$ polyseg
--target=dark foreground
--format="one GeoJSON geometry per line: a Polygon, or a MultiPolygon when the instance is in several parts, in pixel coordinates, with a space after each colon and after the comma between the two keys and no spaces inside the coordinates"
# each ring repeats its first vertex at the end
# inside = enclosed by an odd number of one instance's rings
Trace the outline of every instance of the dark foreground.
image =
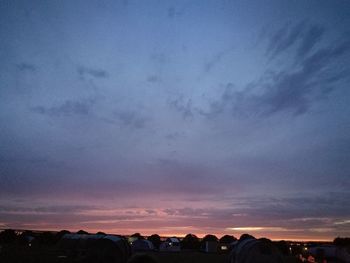
{"type": "MultiPolygon", "coordinates": [[[[12,247],[3,247],[2,252],[0,255],[0,262],[3,263],[74,263],[80,263],[79,261],[73,260],[65,257],[61,255],[60,251],[54,248],[50,247],[38,247],[34,248],[28,247],[18,247],[14,246],[12,247]]],[[[146,252],[150,255],[155,259],[157,263],[229,263],[229,258],[228,254],[208,253],[201,252],[197,251],[183,251],[179,252],[146,252]]],[[[299,262],[292,256],[288,256],[290,257],[285,257],[285,262],[290,263],[299,262]]],[[[144,254],[143,252],[138,254],[144,254]]]]}
{"type": "MultiPolygon", "coordinates": [[[[181,251],[183,252],[176,253],[172,253],[156,252],[150,253],[158,263],[213,263],[228,263],[229,261],[229,255],[227,254],[211,254],[194,251],[181,251]]],[[[292,256],[288,257],[285,257],[285,263],[292,263],[299,262],[292,256]]]]}

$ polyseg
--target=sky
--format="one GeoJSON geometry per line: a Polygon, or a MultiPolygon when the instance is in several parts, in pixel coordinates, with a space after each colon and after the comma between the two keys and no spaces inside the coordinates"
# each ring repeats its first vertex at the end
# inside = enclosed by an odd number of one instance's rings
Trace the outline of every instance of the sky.
{"type": "Polygon", "coordinates": [[[227,0],[217,1],[160,1],[155,0],[135,1],[32,1],[2,0],[0,7],[0,228],[102,231],[119,234],[141,233],[145,235],[156,233],[163,235],[208,234],[239,236],[244,233],[276,239],[304,239],[333,240],[336,236],[350,236],[350,2],[345,0],[325,1],[244,1],[227,0]]]}

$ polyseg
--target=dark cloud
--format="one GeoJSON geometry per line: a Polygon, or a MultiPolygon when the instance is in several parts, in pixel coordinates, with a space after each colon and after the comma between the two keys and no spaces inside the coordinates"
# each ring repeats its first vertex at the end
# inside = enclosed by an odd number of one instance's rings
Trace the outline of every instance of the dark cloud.
{"type": "Polygon", "coordinates": [[[152,55],[151,53],[150,59],[155,62],[160,64],[164,64],[168,62],[169,62],[169,56],[168,58],[167,54],[163,53],[153,53],[152,55]]]}
{"type": "Polygon", "coordinates": [[[144,128],[149,119],[134,111],[130,111],[124,110],[122,111],[115,111],[114,113],[114,117],[118,119],[123,125],[133,128],[137,129],[141,129],[144,128]]]}
{"type": "Polygon", "coordinates": [[[172,132],[174,133],[170,133],[166,135],[165,134],[165,138],[169,140],[177,140],[181,138],[185,137],[185,133],[183,132],[172,132]]]}
{"type": "Polygon", "coordinates": [[[297,51],[297,54],[299,58],[301,58],[309,53],[316,44],[320,41],[322,37],[325,32],[325,28],[319,25],[314,25],[309,27],[308,31],[306,31],[302,39],[299,47],[297,51]]]}
{"type": "Polygon", "coordinates": [[[19,63],[21,64],[17,64],[16,66],[19,71],[22,71],[35,72],[37,69],[35,65],[27,63],[19,63]]]}
{"type": "Polygon", "coordinates": [[[169,8],[168,9],[168,17],[173,18],[175,15],[175,8],[171,7],[169,8]]]}
{"type": "MultiPolygon", "coordinates": [[[[233,218],[245,218],[239,223],[245,223],[244,220],[249,220],[256,223],[258,219],[261,225],[268,224],[274,224],[278,222],[281,224],[291,226],[295,225],[295,221],[301,222],[295,226],[300,228],[300,224],[307,228],[306,220],[310,225],[317,226],[315,222],[322,223],[324,218],[328,218],[334,220],[338,218],[346,218],[350,216],[350,212],[343,208],[350,206],[349,193],[343,192],[327,192],[322,194],[304,195],[301,194],[297,197],[278,197],[266,196],[244,197],[230,197],[230,200],[233,201],[232,206],[228,205],[224,208],[215,207],[201,208],[191,208],[187,207],[177,208],[167,208],[162,211],[170,216],[197,217],[207,218],[209,221],[216,222],[226,221],[226,223],[230,223],[233,218]]],[[[224,198],[219,200],[223,202],[224,198]]]]}
{"type": "Polygon", "coordinates": [[[153,83],[159,82],[160,80],[160,78],[156,75],[151,75],[147,77],[147,81],[153,83]]]}
{"type": "Polygon", "coordinates": [[[188,120],[192,120],[194,116],[194,112],[191,99],[185,99],[183,95],[179,96],[174,99],[170,99],[168,102],[170,107],[182,114],[183,119],[188,120]]]}
{"type": "Polygon", "coordinates": [[[197,208],[185,207],[183,208],[172,208],[164,209],[163,212],[170,216],[174,216],[191,217],[191,218],[198,217],[208,217],[214,213],[216,213],[218,209],[209,209],[197,208]]]}
{"type": "Polygon", "coordinates": [[[0,205],[0,213],[54,213],[59,214],[64,212],[65,213],[76,213],[90,210],[94,209],[94,210],[99,208],[94,206],[88,205],[62,205],[40,206],[34,206],[30,207],[24,206],[16,206],[0,205]]]}
{"type": "Polygon", "coordinates": [[[31,108],[33,112],[40,114],[47,115],[51,117],[71,116],[76,115],[80,115],[82,116],[91,114],[93,107],[97,100],[93,99],[84,99],[79,101],[73,100],[68,100],[63,103],[63,104],[56,106],[49,107],[39,106],[31,108]]]}
{"type": "Polygon", "coordinates": [[[168,8],[167,13],[168,17],[171,18],[177,17],[182,15],[184,11],[184,8],[181,9],[173,7],[169,7],[171,8],[168,8]]]}
{"type": "Polygon", "coordinates": [[[341,44],[335,47],[331,47],[320,49],[305,59],[300,65],[300,70],[293,72],[280,72],[276,74],[270,79],[270,83],[261,83],[265,90],[263,95],[259,96],[254,96],[254,98],[259,105],[259,107],[266,108],[262,110],[268,114],[282,111],[289,110],[298,115],[306,112],[317,98],[319,93],[325,94],[332,90],[326,87],[328,87],[340,79],[328,78],[323,73],[324,69],[331,66],[333,62],[350,49],[350,45],[346,44],[341,44]]]}
{"type": "Polygon", "coordinates": [[[224,50],[216,54],[206,63],[204,67],[204,71],[207,73],[211,71],[217,64],[221,62],[224,57],[230,52],[230,48],[229,50],[224,50]]]}
{"type": "Polygon", "coordinates": [[[274,34],[272,36],[269,41],[268,47],[266,53],[272,58],[284,52],[298,41],[302,35],[305,29],[306,23],[307,22],[303,21],[297,24],[298,25],[291,26],[287,24],[281,28],[274,34]]]}
{"type": "Polygon", "coordinates": [[[109,75],[107,71],[101,69],[97,69],[80,66],[77,70],[80,77],[83,78],[88,75],[95,78],[107,78],[109,75]]]}
{"type": "MultiPolygon", "coordinates": [[[[253,218],[267,218],[271,220],[284,219],[295,219],[309,217],[317,218],[328,217],[349,217],[349,211],[345,211],[344,208],[350,205],[349,193],[343,192],[328,192],[321,194],[306,195],[301,194],[293,197],[258,197],[243,199],[238,199],[239,205],[233,212],[238,213],[246,214],[253,218]]],[[[237,202],[232,205],[237,207],[237,202]]]]}
{"type": "Polygon", "coordinates": [[[119,222],[137,220],[148,219],[146,217],[155,216],[147,213],[143,214],[134,212],[129,215],[126,214],[121,211],[116,211],[105,209],[101,206],[97,207],[82,205],[73,206],[65,205],[53,207],[43,211],[35,211],[38,209],[26,210],[21,208],[17,210],[15,209],[6,211],[0,210],[0,215],[2,219],[2,223],[12,228],[23,228],[27,229],[32,227],[36,228],[43,225],[52,227],[58,229],[67,228],[72,229],[77,228],[79,229],[83,226],[91,226],[95,225],[95,228],[100,228],[110,224],[116,226],[119,222]],[[92,209],[93,211],[108,212],[113,214],[107,215],[102,213],[98,214],[91,213],[92,209]],[[65,226],[61,226],[62,223],[65,226]]]}
{"type": "MultiPolygon", "coordinates": [[[[226,187],[218,183],[218,179],[212,175],[218,174],[217,169],[205,164],[191,163],[174,159],[170,159],[160,158],[152,170],[157,180],[160,187],[160,192],[167,193],[181,194],[185,197],[190,198],[201,196],[212,196],[219,191],[222,193],[227,191],[226,187]]],[[[234,186],[230,186],[230,190],[236,190],[238,183],[234,186]]]]}
{"type": "Polygon", "coordinates": [[[147,209],[144,211],[150,215],[156,215],[157,213],[157,211],[151,209],[147,209]]]}
{"type": "Polygon", "coordinates": [[[48,161],[48,159],[42,158],[18,158],[20,157],[12,158],[1,158],[0,156],[0,163],[32,163],[36,164],[47,163],[48,161]]]}
{"type": "MultiPolygon", "coordinates": [[[[320,39],[324,30],[320,27],[315,26],[310,28],[309,34],[302,38],[302,43],[295,55],[296,64],[293,68],[279,71],[267,71],[258,81],[252,82],[242,91],[235,91],[233,84],[228,83],[220,99],[211,103],[209,112],[200,112],[207,116],[214,116],[227,110],[234,114],[244,116],[269,116],[272,114],[280,112],[289,112],[295,115],[299,115],[307,112],[314,102],[325,96],[334,89],[336,83],[346,79],[347,75],[332,71],[333,66],[350,50],[350,44],[349,40],[330,45],[316,50],[310,54],[310,51],[320,39]]],[[[296,38],[300,38],[300,34],[295,33],[305,24],[300,24],[291,29],[291,33],[284,37],[280,44],[275,47],[273,53],[283,52],[286,48],[295,43],[296,38]]],[[[342,72],[348,72],[350,69],[342,69],[342,72]]],[[[279,32],[277,35],[284,34],[279,32]]]]}
{"type": "Polygon", "coordinates": [[[291,51],[290,49],[295,48],[296,50],[296,54],[295,58],[297,61],[301,59],[305,56],[310,54],[314,47],[320,42],[326,31],[324,27],[320,25],[316,24],[309,24],[305,21],[303,21],[295,25],[287,24],[270,37],[268,46],[266,52],[271,59],[291,51]]]}
{"type": "Polygon", "coordinates": [[[295,25],[287,24],[281,28],[274,34],[270,37],[268,46],[266,52],[271,59],[272,59],[279,55],[286,54],[287,51],[291,51],[292,48],[296,48],[296,59],[301,59],[310,52],[313,48],[322,38],[325,32],[325,27],[315,24],[309,24],[305,21],[303,21],[295,25]]]}
{"type": "Polygon", "coordinates": [[[209,111],[199,110],[199,113],[209,118],[214,117],[222,113],[229,108],[238,103],[239,99],[242,95],[241,92],[237,92],[235,91],[235,87],[233,83],[228,83],[226,86],[224,91],[219,100],[211,102],[209,111]]]}

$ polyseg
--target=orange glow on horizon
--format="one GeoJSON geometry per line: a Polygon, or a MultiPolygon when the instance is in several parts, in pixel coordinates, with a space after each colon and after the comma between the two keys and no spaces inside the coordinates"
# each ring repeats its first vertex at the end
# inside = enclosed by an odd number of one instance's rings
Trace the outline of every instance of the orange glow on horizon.
{"type": "MultiPolygon", "coordinates": [[[[274,241],[284,240],[300,242],[304,241],[309,242],[313,241],[324,242],[332,242],[336,236],[328,237],[314,237],[298,235],[292,236],[274,235],[273,232],[269,234],[267,232],[262,235],[255,232],[251,232],[247,231],[238,233],[216,232],[198,232],[190,231],[186,232],[168,231],[161,231],[146,229],[139,229],[141,228],[133,229],[114,229],[92,228],[87,227],[75,228],[70,228],[45,227],[39,226],[37,227],[33,226],[27,230],[43,231],[52,231],[56,232],[64,229],[72,232],[76,232],[80,230],[84,230],[90,233],[96,233],[100,231],[110,234],[120,235],[127,236],[131,235],[135,233],[139,233],[144,236],[149,236],[153,234],[157,234],[163,237],[170,237],[175,236],[180,238],[185,237],[188,233],[194,234],[200,238],[202,238],[208,234],[213,234],[219,238],[227,234],[235,236],[238,239],[242,234],[247,233],[259,238],[263,237],[268,238],[274,241]]],[[[26,230],[20,228],[17,230],[26,230]]],[[[10,228],[8,227],[4,227],[3,229],[10,228]]],[[[18,229],[13,227],[12,227],[14,229],[18,229]]]]}

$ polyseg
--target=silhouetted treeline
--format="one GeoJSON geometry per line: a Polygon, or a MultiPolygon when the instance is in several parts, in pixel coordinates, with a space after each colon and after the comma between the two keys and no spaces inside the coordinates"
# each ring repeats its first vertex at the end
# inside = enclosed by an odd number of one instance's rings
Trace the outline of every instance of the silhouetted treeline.
{"type": "Polygon", "coordinates": [[[69,231],[65,230],[60,231],[55,233],[56,232],[50,232],[48,231],[42,232],[24,231],[20,234],[16,233],[16,231],[11,229],[7,229],[1,232],[0,233],[0,244],[12,244],[16,243],[16,244],[24,246],[29,244],[34,245],[53,245],[57,243],[64,235],[70,233],[69,231]]]}
{"type": "MultiPolygon", "coordinates": [[[[327,252],[330,243],[327,244],[315,242],[305,243],[285,241],[277,241],[273,242],[265,238],[256,238],[249,234],[242,234],[238,239],[231,235],[225,235],[220,238],[210,233],[202,238],[198,238],[195,234],[188,234],[180,240],[175,238],[171,239],[162,238],[156,233],[145,238],[141,233],[135,233],[131,235],[132,239],[121,236],[107,234],[103,232],[98,232],[95,234],[91,234],[84,230],[80,230],[74,233],[64,230],[57,232],[24,231],[8,229],[0,232],[0,249],[3,251],[0,254],[0,262],[15,262],[17,256],[21,259],[18,262],[25,258],[31,258],[31,260],[23,261],[29,263],[54,262],[59,256],[68,259],[64,262],[105,262],[102,260],[113,258],[113,262],[132,263],[138,262],[151,263],[157,262],[162,257],[166,257],[164,253],[157,253],[158,250],[162,252],[171,250],[163,250],[162,246],[168,242],[170,246],[176,242],[179,252],[183,249],[188,251],[180,256],[187,255],[200,255],[199,251],[220,255],[225,254],[231,263],[239,263],[243,262],[256,263],[260,262],[281,263],[285,259],[291,259],[287,262],[297,262],[301,256],[304,259],[312,256],[319,262],[314,250],[315,245],[319,246],[318,250],[327,252]],[[138,242],[134,239],[150,244],[150,242],[154,245],[146,250],[139,251],[133,250],[133,246],[138,242]],[[8,256],[13,261],[1,261],[8,256]],[[39,260],[42,254],[46,255],[42,261],[39,260]],[[82,261],[82,259],[87,260],[91,261],[82,261]],[[263,261],[256,261],[260,259],[263,261]]],[[[350,238],[344,237],[338,237],[333,240],[334,248],[343,251],[350,246],[350,238]]]]}
{"type": "Polygon", "coordinates": [[[0,243],[4,244],[5,243],[12,243],[16,241],[17,240],[17,236],[15,231],[11,229],[8,229],[4,230],[4,231],[0,233],[0,243]]]}
{"type": "Polygon", "coordinates": [[[135,233],[130,236],[132,237],[136,237],[138,239],[144,239],[144,237],[139,233],[135,233]]]}
{"type": "Polygon", "coordinates": [[[154,234],[150,236],[146,239],[151,242],[152,242],[153,246],[157,249],[159,249],[159,247],[161,243],[161,239],[159,235],[158,234],[154,234]]]}
{"type": "Polygon", "coordinates": [[[182,239],[181,243],[181,247],[184,249],[199,249],[200,247],[200,243],[199,239],[196,235],[192,234],[188,234],[182,239]]]}
{"type": "Polygon", "coordinates": [[[237,240],[238,239],[231,235],[225,235],[223,236],[219,239],[220,244],[221,243],[229,244],[231,243],[237,240]]]}
{"type": "Polygon", "coordinates": [[[340,246],[350,246],[350,238],[346,237],[342,238],[343,237],[338,237],[336,238],[335,238],[333,242],[335,244],[333,245],[340,246]]]}

